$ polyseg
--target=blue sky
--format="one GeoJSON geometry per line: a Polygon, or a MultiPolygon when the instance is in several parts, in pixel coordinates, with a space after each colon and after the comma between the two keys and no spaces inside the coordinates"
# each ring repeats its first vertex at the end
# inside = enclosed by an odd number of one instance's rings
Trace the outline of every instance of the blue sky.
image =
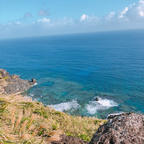
{"type": "Polygon", "coordinates": [[[135,29],[144,28],[144,0],[0,0],[0,38],[22,37],[50,35],[56,34],[79,33],[88,32],[107,31],[112,30],[135,29]]]}
{"type": "Polygon", "coordinates": [[[88,15],[92,15],[103,16],[107,14],[112,11],[119,11],[123,9],[125,7],[134,2],[137,2],[137,0],[0,0],[0,22],[5,23],[9,21],[16,20],[22,17],[26,13],[30,13],[36,18],[38,18],[38,12],[41,10],[47,10],[49,14],[50,17],[55,18],[71,17],[75,18],[79,18],[83,13],[87,13],[88,15]]]}

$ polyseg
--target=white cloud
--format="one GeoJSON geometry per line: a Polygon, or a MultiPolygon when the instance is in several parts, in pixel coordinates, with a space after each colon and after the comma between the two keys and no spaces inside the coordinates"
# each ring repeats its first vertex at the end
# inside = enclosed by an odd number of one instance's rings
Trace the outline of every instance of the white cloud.
{"type": "Polygon", "coordinates": [[[140,4],[144,4],[144,0],[140,0],[139,2],[140,4]]]}
{"type": "Polygon", "coordinates": [[[81,22],[86,21],[88,19],[88,15],[84,14],[83,14],[80,19],[81,22]]]}
{"type": "Polygon", "coordinates": [[[50,23],[52,21],[48,18],[44,17],[45,18],[39,19],[38,18],[37,22],[42,23],[50,23]]]}
{"type": "Polygon", "coordinates": [[[144,0],[139,0],[139,2],[135,3],[132,4],[127,7],[120,13],[119,18],[127,19],[128,20],[132,22],[138,22],[142,20],[143,20],[144,16],[144,0]]]}
{"type": "Polygon", "coordinates": [[[137,7],[139,15],[139,16],[144,17],[144,0],[140,0],[139,3],[138,7],[137,7]]]}
{"type": "Polygon", "coordinates": [[[125,14],[128,12],[129,8],[127,7],[125,7],[123,11],[120,13],[119,18],[124,18],[125,14]]]}
{"type": "Polygon", "coordinates": [[[139,11],[139,15],[143,17],[144,15],[144,11],[139,11]]]}
{"type": "Polygon", "coordinates": [[[115,17],[116,13],[114,11],[110,12],[106,17],[106,20],[110,20],[115,17]]]}
{"type": "Polygon", "coordinates": [[[80,18],[79,22],[82,24],[87,24],[94,25],[99,23],[100,22],[100,18],[94,15],[91,15],[83,14],[80,18]]]}

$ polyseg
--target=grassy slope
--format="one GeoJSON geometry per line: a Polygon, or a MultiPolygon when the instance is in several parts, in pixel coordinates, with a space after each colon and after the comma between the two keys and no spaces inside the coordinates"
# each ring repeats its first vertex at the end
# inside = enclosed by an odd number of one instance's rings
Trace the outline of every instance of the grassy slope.
{"type": "Polygon", "coordinates": [[[86,141],[89,141],[94,133],[95,133],[98,127],[106,121],[104,120],[99,120],[95,118],[81,117],[75,117],[64,113],[58,112],[48,107],[46,107],[42,104],[38,102],[33,101],[29,98],[26,98],[21,95],[16,94],[18,95],[9,95],[11,96],[0,95],[0,144],[10,144],[8,143],[17,144],[46,144],[54,140],[59,140],[59,136],[62,134],[78,137],[86,141]]]}

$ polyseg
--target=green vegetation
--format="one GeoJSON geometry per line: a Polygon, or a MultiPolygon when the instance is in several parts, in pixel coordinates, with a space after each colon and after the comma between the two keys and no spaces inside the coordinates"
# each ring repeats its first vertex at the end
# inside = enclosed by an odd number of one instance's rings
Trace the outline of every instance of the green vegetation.
{"type": "Polygon", "coordinates": [[[99,126],[105,122],[105,120],[99,120],[95,118],[81,117],[70,116],[70,115],[60,112],[58,112],[48,107],[47,107],[40,103],[33,101],[29,98],[24,98],[23,96],[19,95],[9,95],[11,96],[0,95],[0,144],[45,144],[49,142],[54,138],[55,140],[58,135],[64,134],[70,136],[78,137],[86,141],[88,141],[93,137],[91,136],[95,133],[99,126]]]}

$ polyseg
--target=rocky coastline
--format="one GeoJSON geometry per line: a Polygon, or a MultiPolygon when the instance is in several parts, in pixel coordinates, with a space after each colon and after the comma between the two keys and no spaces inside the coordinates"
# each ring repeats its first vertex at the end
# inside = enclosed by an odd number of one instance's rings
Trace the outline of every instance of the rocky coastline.
{"type": "Polygon", "coordinates": [[[31,79],[29,82],[29,80],[25,80],[21,79],[18,75],[10,75],[6,70],[2,69],[0,69],[0,94],[10,94],[21,93],[27,90],[31,87],[36,84],[36,80],[35,79],[31,79]]]}
{"type": "Polygon", "coordinates": [[[33,101],[32,99],[23,97],[21,94],[37,83],[35,79],[29,80],[31,81],[21,79],[18,75],[10,75],[5,69],[0,69],[0,131],[0,144],[10,144],[8,143],[16,144],[39,144],[37,143],[46,144],[144,144],[144,115],[140,114],[130,113],[122,113],[114,115],[114,114],[110,115],[106,120],[101,120],[94,118],[86,118],[70,116],[64,113],[58,112],[50,108],[49,108],[38,102],[33,101]]]}

